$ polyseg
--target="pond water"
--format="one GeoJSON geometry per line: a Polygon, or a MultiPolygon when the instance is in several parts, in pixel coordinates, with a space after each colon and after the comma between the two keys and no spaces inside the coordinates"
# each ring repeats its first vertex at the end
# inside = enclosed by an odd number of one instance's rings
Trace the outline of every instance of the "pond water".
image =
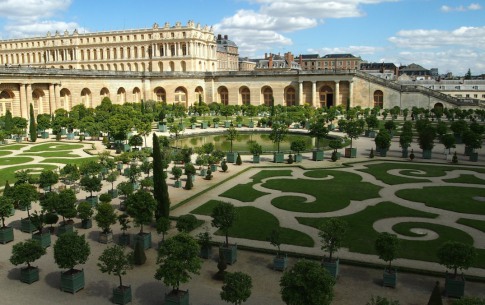
{"type": "MultiPolygon", "coordinates": [[[[187,147],[191,147],[195,148],[207,143],[214,143],[215,149],[219,149],[223,151],[230,151],[230,141],[226,140],[226,136],[223,134],[215,134],[213,135],[196,135],[180,139],[174,144],[178,147],[186,148],[187,147]]],[[[239,133],[238,138],[233,141],[233,151],[242,152],[249,152],[249,145],[253,140],[263,146],[263,152],[272,151],[277,151],[277,145],[269,139],[269,134],[259,133],[239,133]]],[[[300,138],[305,139],[307,146],[307,150],[313,149],[315,145],[315,139],[307,135],[295,134],[288,134],[283,142],[280,143],[280,151],[290,151],[291,142],[300,138]]],[[[324,147],[328,146],[328,139],[322,139],[320,142],[320,147],[324,147]]]]}

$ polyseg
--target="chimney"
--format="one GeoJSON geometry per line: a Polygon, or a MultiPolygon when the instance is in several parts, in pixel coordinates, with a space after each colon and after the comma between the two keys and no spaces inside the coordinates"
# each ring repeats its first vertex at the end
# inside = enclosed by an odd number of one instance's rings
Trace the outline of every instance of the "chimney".
{"type": "Polygon", "coordinates": [[[224,39],[227,40],[228,40],[228,35],[224,35],[224,39]]]}
{"type": "Polygon", "coordinates": [[[218,34],[218,38],[216,39],[221,40],[222,39],[222,35],[220,34],[218,34]]]}
{"type": "Polygon", "coordinates": [[[269,69],[272,69],[273,67],[273,56],[270,56],[273,54],[270,54],[268,66],[269,69]]]}
{"type": "Polygon", "coordinates": [[[299,60],[299,64],[302,68],[303,65],[303,61],[302,56],[300,53],[299,60]]]}
{"type": "Polygon", "coordinates": [[[265,53],[264,59],[268,59],[268,55],[269,54],[265,53]]]}

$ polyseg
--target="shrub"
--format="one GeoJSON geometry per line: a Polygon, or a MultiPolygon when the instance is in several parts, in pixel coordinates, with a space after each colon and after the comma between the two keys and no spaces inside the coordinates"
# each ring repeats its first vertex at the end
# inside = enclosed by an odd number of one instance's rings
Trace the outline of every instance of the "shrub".
{"type": "Polygon", "coordinates": [[[188,233],[195,229],[197,225],[197,219],[194,215],[190,214],[185,214],[187,215],[182,215],[178,218],[176,223],[176,227],[179,232],[184,232],[188,233]]]}
{"type": "MultiPolygon", "coordinates": [[[[236,161],[236,165],[241,165],[242,163],[241,157],[239,153],[238,153],[236,161]]],[[[227,165],[226,166],[227,168],[227,165]]]]}
{"type": "Polygon", "coordinates": [[[138,240],[135,242],[135,246],[133,256],[133,261],[135,265],[143,265],[146,261],[146,256],[144,248],[144,245],[142,240],[138,240]]]}

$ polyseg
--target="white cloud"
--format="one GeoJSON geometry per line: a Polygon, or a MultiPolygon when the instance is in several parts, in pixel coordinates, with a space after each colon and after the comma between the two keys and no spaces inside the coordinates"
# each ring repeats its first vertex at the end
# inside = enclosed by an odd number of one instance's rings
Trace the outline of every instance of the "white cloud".
{"type": "Polygon", "coordinates": [[[455,11],[460,12],[472,11],[481,10],[482,8],[480,4],[476,3],[473,3],[467,6],[460,5],[460,6],[453,7],[445,5],[444,4],[441,8],[441,11],[446,13],[455,11]]]}
{"type": "Polygon", "coordinates": [[[453,46],[470,47],[484,49],[485,47],[485,26],[483,27],[461,27],[451,31],[417,29],[419,30],[407,30],[399,31],[396,36],[390,37],[389,41],[400,47],[415,49],[425,49],[436,48],[446,46],[453,46]]]}
{"type": "Polygon", "coordinates": [[[329,48],[313,49],[309,49],[308,52],[311,53],[317,53],[321,55],[332,54],[350,53],[354,55],[354,56],[371,55],[384,50],[385,49],[381,47],[367,46],[350,46],[348,47],[329,48]]]}
{"type": "Polygon", "coordinates": [[[10,24],[5,26],[5,30],[13,37],[20,37],[45,36],[49,31],[53,36],[57,30],[63,36],[66,29],[71,35],[76,28],[80,33],[87,32],[87,30],[81,27],[75,22],[51,21],[40,21],[35,23],[17,24],[10,24]]]}
{"type": "Polygon", "coordinates": [[[8,19],[17,21],[36,20],[40,19],[47,18],[54,15],[58,11],[66,10],[71,4],[72,0],[21,0],[23,1],[15,0],[0,0],[0,16],[8,18],[8,19]]]}

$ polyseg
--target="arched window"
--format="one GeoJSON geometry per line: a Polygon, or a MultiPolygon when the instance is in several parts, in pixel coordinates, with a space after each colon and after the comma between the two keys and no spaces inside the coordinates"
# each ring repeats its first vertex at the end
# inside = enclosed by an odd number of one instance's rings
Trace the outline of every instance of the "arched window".
{"type": "Polygon", "coordinates": [[[91,91],[89,89],[85,88],[81,91],[81,103],[87,107],[85,108],[91,108],[91,91]]]}
{"type": "Polygon", "coordinates": [[[202,102],[204,101],[203,94],[203,88],[199,86],[195,90],[195,94],[196,100],[197,102],[202,101],[202,102]]]}
{"type": "Polygon", "coordinates": [[[110,93],[108,89],[105,87],[103,87],[100,91],[100,95],[102,98],[107,97],[109,98],[110,97],[110,93]]]}
{"type": "Polygon", "coordinates": [[[267,106],[272,106],[274,103],[273,97],[273,93],[272,88],[268,87],[264,87],[266,88],[263,88],[263,96],[264,104],[267,106]]]}
{"type": "Polygon", "coordinates": [[[156,96],[156,101],[159,102],[166,102],[166,93],[164,89],[159,87],[157,88],[155,88],[154,92],[156,96]]]}
{"type": "Polygon", "coordinates": [[[228,105],[229,103],[229,96],[228,89],[225,87],[220,87],[218,91],[219,96],[219,100],[221,104],[228,105]]]}
{"type": "Polygon", "coordinates": [[[68,111],[70,110],[72,106],[71,99],[71,94],[69,90],[64,88],[60,92],[60,108],[64,109],[68,111]]]}
{"type": "Polygon", "coordinates": [[[120,104],[124,104],[126,101],[126,92],[124,88],[122,87],[120,87],[117,92],[117,103],[120,104]]]}
{"type": "Polygon", "coordinates": [[[137,103],[138,102],[141,100],[141,92],[139,88],[137,87],[136,86],[133,90],[133,102],[137,103]]]}
{"type": "Polygon", "coordinates": [[[6,114],[7,110],[12,111],[12,100],[14,97],[14,93],[9,90],[2,90],[4,91],[0,92],[0,116],[2,116],[6,114]]]}
{"type": "Polygon", "coordinates": [[[185,105],[187,101],[186,92],[186,90],[182,87],[178,87],[175,91],[175,102],[177,103],[181,103],[185,105]]]}
{"type": "Polygon", "coordinates": [[[327,86],[324,86],[320,88],[319,93],[319,99],[320,107],[329,107],[333,106],[333,91],[331,87],[327,86]]]}
{"type": "Polygon", "coordinates": [[[32,102],[34,113],[34,117],[36,118],[39,113],[42,113],[42,109],[43,99],[45,95],[43,91],[38,89],[35,89],[32,93],[32,102]]]}
{"type": "Polygon", "coordinates": [[[374,107],[378,107],[382,109],[383,107],[383,99],[384,95],[382,91],[380,90],[376,90],[374,93],[374,107]]]}
{"type": "Polygon", "coordinates": [[[249,105],[250,103],[250,91],[248,87],[242,87],[240,90],[241,101],[243,105],[249,105]]]}
{"type": "Polygon", "coordinates": [[[296,92],[294,88],[293,87],[289,87],[286,91],[286,105],[288,106],[292,106],[296,105],[296,92]]]}

